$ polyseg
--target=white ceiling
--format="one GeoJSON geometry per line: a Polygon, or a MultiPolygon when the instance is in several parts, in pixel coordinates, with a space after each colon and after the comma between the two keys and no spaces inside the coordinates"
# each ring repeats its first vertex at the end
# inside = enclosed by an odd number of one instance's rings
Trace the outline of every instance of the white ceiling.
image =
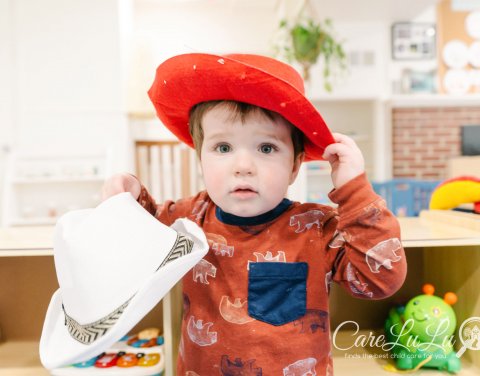
{"type": "Polygon", "coordinates": [[[138,4],[157,4],[163,6],[188,6],[188,4],[197,6],[203,3],[205,7],[228,6],[233,8],[238,7],[247,8],[263,7],[268,7],[275,11],[286,4],[288,9],[299,9],[304,1],[310,2],[312,8],[317,15],[322,19],[327,17],[331,18],[336,22],[399,21],[408,21],[413,19],[431,6],[439,2],[440,0],[134,0],[138,4]]]}

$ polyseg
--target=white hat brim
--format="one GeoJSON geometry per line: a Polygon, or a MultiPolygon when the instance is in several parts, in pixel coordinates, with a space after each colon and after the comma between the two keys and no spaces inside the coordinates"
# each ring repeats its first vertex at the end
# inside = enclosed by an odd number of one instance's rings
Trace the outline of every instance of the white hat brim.
{"type": "Polygon", "coordinates": [[[62,297],[60,289],[55,292],[48,307],[40,343],[40,360],[45,368],[52,369],[88,360],[109,348],[131,330],[169,291],[208,251],[194,245],[191,253],[183,256],[165,265],[150,277],[139,291],[134,296],[114,326],[104,335],[91,344],[86,345],[79,342],[70,335],[65,324],[65,319],[62,307],[62,297]]]}

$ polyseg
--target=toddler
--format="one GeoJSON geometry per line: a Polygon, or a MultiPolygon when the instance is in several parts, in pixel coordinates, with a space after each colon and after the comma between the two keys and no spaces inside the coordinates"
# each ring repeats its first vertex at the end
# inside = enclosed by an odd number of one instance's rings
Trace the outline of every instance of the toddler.
{"type": "Polygon", "coordinates": [[[362,153],[352,139],[342,134],[330,133],[321,116],[303,94],[303,82],[294,69],[276,60],[258,55],[230,55],[188,54],[173,57],[158,67],[155,81],[149,93],[161,120],[181,141],[194,146],[199,157],[206,189],[193,197],[157,204],[137,178],[129,174],[118,174],[105,181],[103,199],[127,190],[157,219],[169,225],[182,216],[191,219],[203,228],[210,245],[209,253],[183,278],[184,308],[177,371],[178,375],[328,375],[333,375],[328,297],[331,281],[337,282],[352,296],[365,299],[382,299],[399,290],[406,276],[406,260],[399,238],[399,224],[381,198],[374,193],[365,175],[362,153]],[[323,158],[331,163],[334,189],[328,195],[338,208],[319,204],[294,202],[285,198],[289,185],[293,183],[303,161],[323,158]]]}

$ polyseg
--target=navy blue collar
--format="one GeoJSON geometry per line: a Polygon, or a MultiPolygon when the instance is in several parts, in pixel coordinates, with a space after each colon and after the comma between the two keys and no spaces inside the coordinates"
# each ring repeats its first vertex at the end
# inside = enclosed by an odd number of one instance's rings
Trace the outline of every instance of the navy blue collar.
{"type": "Polygon", "coordinates": [[[292,202],[288,199],[284,198],[275,208],[265,213],[252,217],[242,217],[231,214],[223,211],[220,207],[216,206],[216,216],[218,220],[225,224],[231,225],[244,226],[253,226],[263,224],[272,221],[283,213],[291,206],[292,202]]]}

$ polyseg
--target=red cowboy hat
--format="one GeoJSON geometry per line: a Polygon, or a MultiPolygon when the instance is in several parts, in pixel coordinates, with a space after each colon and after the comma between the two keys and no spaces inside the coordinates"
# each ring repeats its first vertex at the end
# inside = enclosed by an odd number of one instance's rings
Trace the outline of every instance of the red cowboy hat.
{"type": "Polygon", "coordinates": [[[155,80],[148,93],[160,119],[181,141],[193,147],[193,142],[189,132],[189,111],[195,105],[201,102],[216,100],[232,100],[252,104],[278,113],[302,131],[305,136],[305,161],[321,159],[326,146],[334,142],[334,138],[320,114],[305,96],[303,81],[297,71],[290,66],[277,60],[264,56],[248,54],[234,54],[223,56],[199,53],[192,53],[175,56],[165,61],[157,68],[155,80]]]}

